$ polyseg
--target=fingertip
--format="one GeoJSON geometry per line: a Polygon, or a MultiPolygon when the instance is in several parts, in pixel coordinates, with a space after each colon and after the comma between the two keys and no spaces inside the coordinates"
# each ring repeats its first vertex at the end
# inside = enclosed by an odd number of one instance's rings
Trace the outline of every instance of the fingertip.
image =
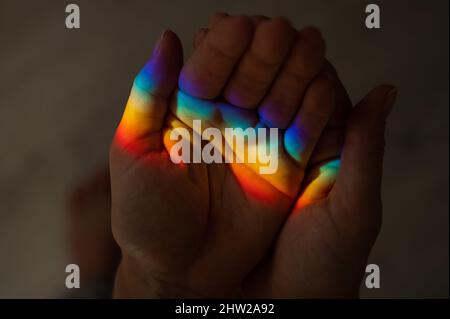
{"type": "Polygon", "coordinates": [[[385,95],[390,91],[396,88],[395,87],[395,86],[388,84],[381,84],[372,89],[367,95],[367,97],[375,98],[379,97],[383,97],[385,95]]]}
{"type": "Polygon", "coordinates": [[[182,45],[180,40],[176,33],[169,29],[167,29],[162,33],[161,37],[157,46],[157,50],[159,51],[164,50],[164,53],[169,53],[174,56],[178,55],[181,50],[182,52],[182,45]]]}
{"type": "Polygon", "coordinates": [[[254,29],[251,19],[247,16],[241,15],[243,16],[231,16],[224,18],[217,23],[216,27],[209,32],[211,37],[204,40],[211,40],[213,47],[219,48],[220,47],[225,54],[231,57],[236,58],[241,56],[243,52],[248,46],[252,38],[254,29]]]}
{"type": "Polygon", "coordinates": [[[211,29],[213,27],[220,21],[224,18],[230,17],[229,16],[229,14],[225,12],[217,12],[213,14],[209,17],[208,25],[211,29]]]}
{"type": "MultiPolygon", "coordinates": [[[[369,114],[377,113],[381,115],[385,118],[389,115],[393,107],[397,94],[397,89],[395,86],[388,84],[379,85],[373,89],[358,103],[357,108],[364,109],[370,108],[371,110],[365,111],[369,114]]],[[[375,119],[379,117],[375,117],[372,115],[375,119]]]]}
{"type": "Polygon", "coordinates": [[[172,30],[165,30],[157,43],[151,57],[135,78],[134,83],[134,88],[146,93],[159,94],[165,96],[169,95],[176,85],[176,80],[182,64],[182,48],[181,43],[177,35],[172,30]]]}
{"type": "Polygon", "coordinates": [[[302,37],[314,40],[318,42],[323,41],[323,37],[321,31],[317,27],[313,26],[307,26],[303,28],[298,32],[300,33],[302,37]]]}
{"type": "Polygon", "coordinates": [[[293,44],[295,34],[295,30],[293,29],[289,20],[280,17],[261,21],[256,28],[252,46],[255,50],[255,54],[261,59],[270,64],[278,64],[285,58],[293,44]]]}
{"type": "Polygon", "coordinates": [[[209,29],[207,28],[200,28],[195,34],[193,40],[193,45],[194,49],[198,47],[205,37],[209,31],[209,29]]]}
{"type": "Polygon", "coordinates": [[[318,54],[324,55],[326,50],[326,44],[321,32],[319,29],[313,26],[308,26],[299,31],[299,32],[298,36],[301,41],[306,41],[311,48],[318,54]]]}
{"type": "Polygon", "coordinates": [[[398,92],[398,90],[396,87],[392,86],[389,86],[392,88],[386,93],[385,97],[384,106],[384,112],[385,118],[387,118],[391,112],[396,100],[398,92]]]}
{"type": "MultiPolygon", "coordinates": [[[[396,90],[394,86],[384,84],[376,87],[369,92],[355,107],[350,114],[350,117],[347,123],[346,142],[349,145],[363,145],[367,144],[374,145],[384,145],[384,139],[385,123],[386,117],[392,107],[393,102],[395,99],[396,90]],[[386,107],[386,102],[391,103],[386,107]],[[392,91],[394,95],[389,95],[392,91]]],[[[380,149],[383,147],[377,147],[380,149]]]]}
{"type": "Polygon", "coordinates": [[[251,18],[255,26],[257,26],[260,22],[270,19],[266,16],[262,15],[254,15],[252,16],[251,17],[251,18]]]}
{"type": "Polygon", "coordinates": [[[251,18],[245,15],[237,15],[239,16],[232,17],[228,17],[227,20],[229,20],[230,29],[237,33],[242,32],[244,36],[248,37],[252,35],[254,28],[253,22],[252,22],[251,18]]]}
{"type": "Polygon", "coordinates": [[[272,23],[283,30],[292,29],[292,24],[290,20],[284,17],[278,16],[271,19],[270,20],[272,23]]]}
{"type": "Polygon", "coordinates": [[[238,16],[236,17],[227,17],[220,20],[215,27],[211,29],[205,37],[202,42],[182,68],[178,81],[180,89],[187,93],[199,98],[208,99],[217,97],[221,92],[236,64],[248,47],[253,35],[253,24],[250,18],[246,16],[238,16]]]}
{"type": "Polygon", "coordinates": [[[257,28],[257,32],[264,32],[271,35],[276,35],[279,37],[283,36],[287,34],[292,39],[295,32],[295,31],[292,26],[290,21],[287,19],[283,17],[277,17],[270,19],[266,19],[260,22],[257,28]]]}

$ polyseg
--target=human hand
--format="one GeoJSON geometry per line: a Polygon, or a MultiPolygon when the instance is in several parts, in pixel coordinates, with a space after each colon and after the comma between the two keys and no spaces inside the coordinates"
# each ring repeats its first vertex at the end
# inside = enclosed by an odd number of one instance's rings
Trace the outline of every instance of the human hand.
{"type": "MultiPolygon", "coordinates": [[[[333,67],[328,62],[326,69],[335,84],[335,109],[321,135],[306,169],[306,177],[297,203],[287,219],[276,242],[274,249],[257,268],[248,275],[243,286],[243,295],[251,297],[356,297],[369,253],[380,227],[381,215],[380,187],[381,171],[380,167],[382,155],[384,120],[395,98],[395,90],[389,86],[383,86],[376,89],[352,112],[351,118],[347,125],[351,103],[333,67]],[[340,156],[346,134],[346,153],[360,152],[363,160],[378,169],[374,170],[372,175],[366,173],[366,165],[362,168],[353,155],[347,155],[348,171],[343,173],[337,186],[333,187],[340,168],[340,156]],[[346,191],[339,191],[346,185],[359,178],[362,185],[349,185],[346,191]],[[357,197],[371,199],[362,203],[357,197]],[[359,140],[365,141],[363,145],[358,145],[359,140]],[[348,207],[342,207],[342,203],[348,203],[348,207]],[[375,186],[369,187],[362,186],[371,184],[375,186]]],[[[201,28],[194,38],[194,46],[198,45],[210,30],[201,28]]],[[[268,18],[258,16],[257,21],[268,18]]],[[[222,15],[215,16],[216,21],[222,15]]]]}
{"type": "MultiPolygon", "coordinates": [[[[368,256],[381,226],[381,183],[385,120],[389,114],[396,98],[396,89],[388,85],[380,86],[370,92],[349,115],[351,108],[350,100],[333,67],[328,63],[325,67],[335,83],[335,109],[320,137],[306,169],[306,175],[300,195],[294,208],[283,227],[273,250],[265,259],[247,278],[243,287],[243,295],[253,297],[286,297],[290,298],[335,297],[358,297],[360,283],[368,256]],[[335,187],[335,182],[340,170],[341,163],[340,154],[344,146],[344,168],[335,187]]],[[[194,45],[198,45],[209,30],[201,28],[194,38],[194,45]]],[[[259,16],[254,18],[255,23],[268,18],[259,16]]],[[[221,18],[223,14],[215,15],[216,20],[221,18]]]]}
{"type": "Polygon", "coordinates": [[[112,221],[114,235],[122,250],[123,258],[117,277],[117,290],[126,295],[131,282],[134,295],[183,295],[226,296],[239,294],[242,281],[267,252],[297,195],[304,175],[304,170],[316,142],[333,111],[334,103],[333,83],[327,74],[317,75],[322,70],[324,45],[319,33],[311,27],[297,34],[283,18],[259,22],[253,36],[253,24],[248,17],[222,17],[205,37],[181,71],[179,83],[184,93],[175,93],[170,115],[165,116],[174,92],[181,61],[181,47],[174,33],[166,32],[149,63],[138,76],[111,149],[112,221]],[[279,169],[275,174],[262,176],[246,164],[203,164],[176,165],[170,161],[167,148],[169,143],[163,136],[178,126],[188,126],[197,115],[187,111],[196,104],[195,98],[208,99],[215,102],[199,102],[208,116],[201,118],[216,127],[234,126],[233,120],[253,126],[260,124],[286,129],[279,151],[279,169]],[[221,92],[230,103],[218,103],[221,92]],[[180,97],[188,99],[189,103],[179,103],[180,97]]]}
{"type": "Polygon", "coordinates": [[[345,139],[341,161],[337,160],[326,161],[312,167],[301,195],[283,227],[271,253],[247,279],[244,287],[245,295],[251,297],[290,298],[354,298],[358,296],[360,283],[363,276],[368,256],[378,234],[381,224],[382,210],[380,189],[381,184],[385,121],[393,106],[397,90],[391,86],[385,85],[374,89],[353,109],[346,125],[345,139]]]}

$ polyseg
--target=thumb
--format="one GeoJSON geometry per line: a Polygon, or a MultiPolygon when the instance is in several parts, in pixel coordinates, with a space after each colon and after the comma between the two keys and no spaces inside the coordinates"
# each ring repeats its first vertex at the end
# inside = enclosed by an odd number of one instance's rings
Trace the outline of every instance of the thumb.
{"type": "Polygon", "coordinates": [[[180,41],[174,32],[169,31],[165,31],[162,35],[157,44],[150,59],[135,78],[131,92],[121,121],[116,133],[115,142],[124,149],[137,153],[141,153],[149,150],[156,149],[161,146],[161,140],[160,135],[169,103],[170,98],[177,84],[178,76],[182,63],[182,49],[180,41]]]}
{"type": "Polygon", "coordinates": [[[331,200],[340,204],[347,214],[359,220],[373,222],[374,220],[362,212],[372,213],[381,223],[381,198],[380,194],[382,171],[382,165],[384,149],[384,141],[385,121],[394,104],[397,92],[396,88],[386,85],[382,85],[372,90],[352,111],[346,126],[345,140],[341,160],[341,168],[335,186],[330,195],[331,200]]]}

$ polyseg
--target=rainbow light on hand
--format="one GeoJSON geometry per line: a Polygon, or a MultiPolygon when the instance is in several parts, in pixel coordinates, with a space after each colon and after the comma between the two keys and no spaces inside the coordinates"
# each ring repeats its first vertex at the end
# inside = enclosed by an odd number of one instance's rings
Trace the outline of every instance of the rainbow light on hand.
{"type": "MultiPolygon", "coordinates": [[[[175,142],[169,138],[172,131],[181,127],[190,128],[192,134],[202,134],[202,132],[192,132],[193,120],[202,120],[203,129],[210,127],[218,128],[222,133],[227,128],[244,128],[252,127],[256,128],[265,127],[254,110],[242,109],[223,102],[198,99],[178,90],[174,92],[170,101],[159,98],[152,94],[156,88],[158,81],[163,80],[164,76],[160,74],[158,65],[150,61],[142,70],[135,79],[122,119],[116,132],[115,139],[116,144],[134,156],[139,157],[146,153],[157,150],[170,152],[175,142]]],[[[298,196],[304,175],[304,171],[297,165],[306,147],[302,137],[303,133],[299,127],[290,127],[275,145],[268,146],[278,148],[278,169],[274,174],[266,175],[259,174],[258,170],[263,163],[231,163],[222,165],[229,165],[237,180],[245,192],[261,201],[269,201],[275,192],[278,196],[282,194],[294,200],[298,196]]],[[[325,197],[333,184],[339,169],[340,160],[334,160],[322,166],[316,178],[307,185],[297,203],[297,207],[303,207],[325,197]]],[[[248,154],[238,154],[233,142],[224,140],[222,146],[228,144],[237,157],[247,158],[248,154]]],[[[252,145],[247,145],[245,153],[252,149],[252,145]]]]}
{"type": "Polygon", "coordinates": [[[322,199],[327,197],[328,194],[335,182],[339,172],[341,162],[340,159],[335,159],[323,164],[316,170],[317,174],[312,181],[308,183],[296,204],[295,209],[301,209],[306,206],[314,203],[322,199]]]}

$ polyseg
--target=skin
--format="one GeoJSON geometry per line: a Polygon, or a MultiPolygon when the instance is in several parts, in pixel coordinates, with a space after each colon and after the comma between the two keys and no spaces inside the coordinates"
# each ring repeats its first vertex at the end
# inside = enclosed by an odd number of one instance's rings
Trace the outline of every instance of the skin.
{"type": "MultiPolygon", "coordinates": [[[[137,89],[133,89],[125,114],[111,146],[110,158],[112,201],[112,224],[113,234],[122,251],[122,259],[116,276],[115,297],[223,297],[238,296],[261,297],[356,297],[364,265],[379,228],[381,212],[380,187],[384,121],[393,103],[395,92],[391,86],[381,86],[374,90],[353,109],[346,121],[350,108],[348,98],[334,71],[324,59],[324,44],[319,32],[311,27],[297,32],[286,20],[216,14],[211,18],[208,29],[201,29],[194,39],[195,51],[183,66],[180,42],[174,33],[168,31],[163,34],[149,62],[140,75],[152,75],[152,85],[141,85],[139,99],[133,97],[137,89]],[[180,126],[189,128],[195,116],[183,111],[177,102],[178,89],[198,100],[209,100],[207,116],[203,118],[209,125],[221,128],[228,124],[224,110],[232,110],[235,117],[250,124],[281,128],[279,168],[276,174],[262,176],[255,167],[244,164],[174,164],[169,157],[170,142],[167,137],[173,129],[180,126]],[[318,173],[338,156],[345,136],[341,169],[336,179],[335,169],[318,173]],[[141,111],[131,114],[139,126],[130,126],[130,108],[137,105],[141,111]],[[290,147],[289,139],[300,142],[303,147],[290,147]]],[[[134,87],[142,82],[139,74],[134,87]]]]}

